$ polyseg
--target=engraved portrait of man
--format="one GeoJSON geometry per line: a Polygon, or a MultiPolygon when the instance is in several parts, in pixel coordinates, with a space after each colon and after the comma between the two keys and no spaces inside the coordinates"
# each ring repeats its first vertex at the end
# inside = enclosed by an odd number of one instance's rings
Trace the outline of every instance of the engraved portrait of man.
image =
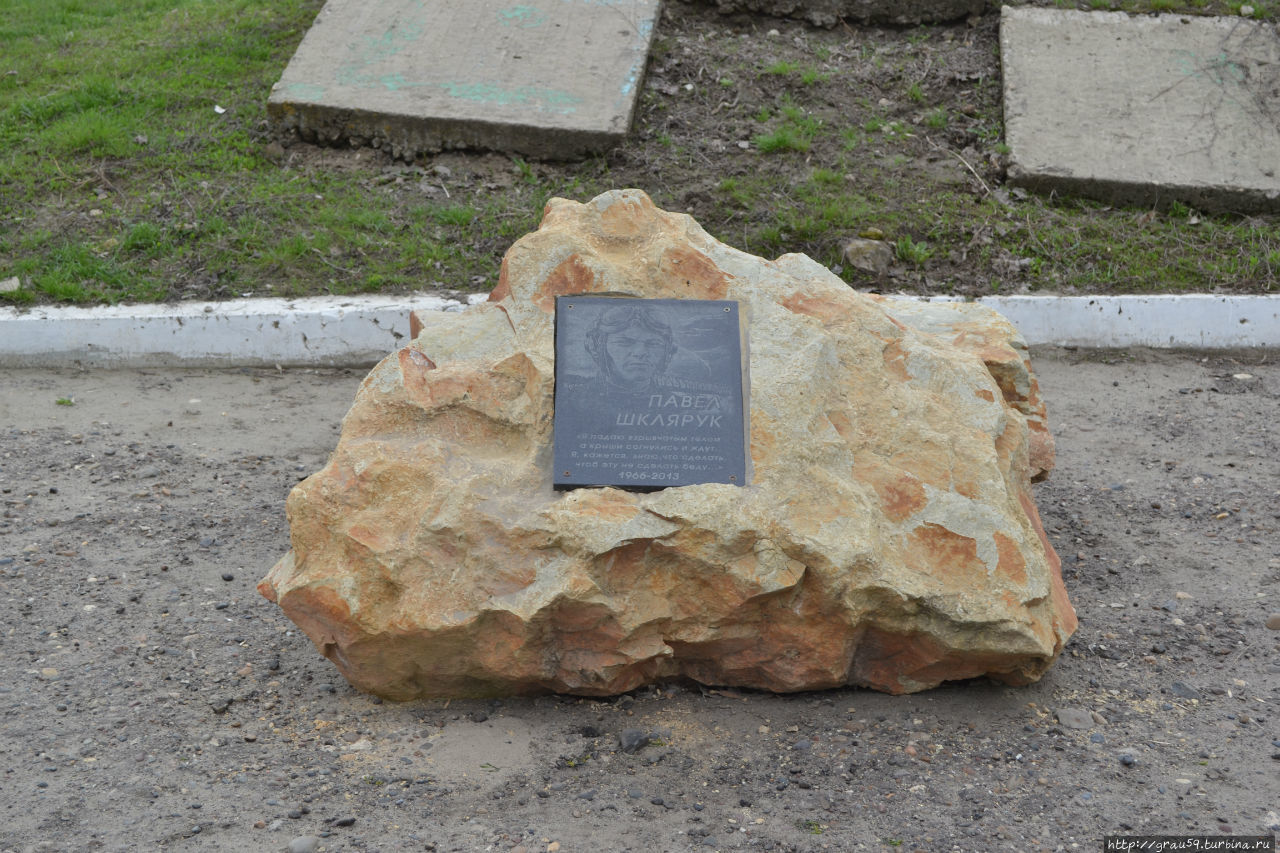
{"type": "Polygon", "coordinates": [[[669,366],[677,348],[671,327],[653,311],[646,311],[635,305],[620,305],[602,312],[584,340],[585,348],[598,368],[597,378],[604,392],[645,393],[656,387],[656,380],[669,366]]]}

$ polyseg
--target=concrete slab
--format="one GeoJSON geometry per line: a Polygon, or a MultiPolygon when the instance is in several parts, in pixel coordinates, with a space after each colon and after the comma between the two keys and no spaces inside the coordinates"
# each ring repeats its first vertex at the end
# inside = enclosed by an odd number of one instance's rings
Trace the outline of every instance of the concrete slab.
{"type": "Polygon", "coordinates": [[[1131,17],[1123,13],[1004,7],[1000,38],[1003,67],[1006,140],[1011,149],[1010,182],[1039,190],[1077,193],[1110,202],[1161,205],[1177,200],[1196,208],[1252,212],[1280,211],[1280,35],[1274,25],[1240,18],[1211,18],[1170,15],[1131,17]]]}
{"type": "Polygon", "coordinates": [[[449,148],[482,148],[552,159],[568,159],[607,149],[624,138],[630,127],[660,0],[376,0],[328,0],[269,97],[268,112],[277,127],[313,142],[373,144],[404,158],[449,148]]]}

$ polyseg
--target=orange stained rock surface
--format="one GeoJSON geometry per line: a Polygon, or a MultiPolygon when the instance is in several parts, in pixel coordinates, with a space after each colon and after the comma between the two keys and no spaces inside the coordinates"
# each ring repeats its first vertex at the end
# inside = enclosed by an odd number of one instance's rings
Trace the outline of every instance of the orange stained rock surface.
{"type": "Polygon", "coordinates": [[[540,228],[511,247],[490,302],[459,315],[415,314],[416,339],[376,366],[358,392],[329,465],[296,487],[288,502],[292,548],[259,585],[356,687],[394,699],[563,692],[603,696],[671,677],[784,692],[858,684],[898,694],[983,675],[1014,685],[1033,681],[1051,667],[1076,625],[1056,555],[1041,526],[1031,488],[1053,468],[1052,439],[1025,343],[1007,321],[982,306],[929,304],[859,294],[805,256],[757,259],[715,241],[688,216],[661,211],[640,191],[624,189],[582,204],[553,198],[540,228]],[[736,299],[750,321],[750,452],[756,475],[749,486],[702,484],[642,493],[611,489],[556,492],[550,484],[554,296],[620,290],[646,297],[736,299]]]}

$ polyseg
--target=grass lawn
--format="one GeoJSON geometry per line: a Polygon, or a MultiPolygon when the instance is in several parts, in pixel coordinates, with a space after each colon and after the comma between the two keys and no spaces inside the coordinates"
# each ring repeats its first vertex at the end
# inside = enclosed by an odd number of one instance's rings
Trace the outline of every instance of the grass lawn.
{"type": "MultiPolygon", "coordinates": [[[[1177,206],[1161,211],[1115,210],[1093,202],[1005,194],[998,78],[955,84],[939,72],[963,40],[993,70],[993,11],[971,35],[963,24],[889,32],[870,28],[805,29],[795,22],[774,22],[801,36],[777,40],[699,7],[678,3],[660,28],[634,134],[619,150],[577,164],[531,163],[500,155],[454,154],[403,165],[378,152],[279,146],[265,120],[267,95],[323,3],[318,0],[0,0],[0,280],[20,277],[21,289],[0,295],[0,304],[79,303],[446,289],[482,290],[492,286],[505,248],[535,226],[545,200],[554,194],[584,200],[608,188],[639,185],[666,208],[691,212],[717,238],[761,255],[804,250],[856,284],[930,293],[1271,290],[1280,275],[1280,218],[1209,215],[1177,206]],[[841,243],[859,232],[881,234],[897,249],[894,279],[876,283],[841,265],[841,243]]],[[[1276,5],[1263,1],[1255,14],[1276,17],[1276,5]]],[[[1231,10],[1191,4],[1188,12],[1231,10]]]]}

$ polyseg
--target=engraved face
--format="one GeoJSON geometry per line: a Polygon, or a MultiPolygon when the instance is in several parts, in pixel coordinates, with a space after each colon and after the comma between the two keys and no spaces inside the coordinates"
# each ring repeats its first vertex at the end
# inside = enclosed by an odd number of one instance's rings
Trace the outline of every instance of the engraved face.
{"type": "Polygon", "coordinates": [[[648,384],[662,367],[668,352],[668,341],[661,335],[637,325],[633,325],[621,331],[607,336],[606,351],[617,379],[628,385],[642,387],[648,384]]]}

